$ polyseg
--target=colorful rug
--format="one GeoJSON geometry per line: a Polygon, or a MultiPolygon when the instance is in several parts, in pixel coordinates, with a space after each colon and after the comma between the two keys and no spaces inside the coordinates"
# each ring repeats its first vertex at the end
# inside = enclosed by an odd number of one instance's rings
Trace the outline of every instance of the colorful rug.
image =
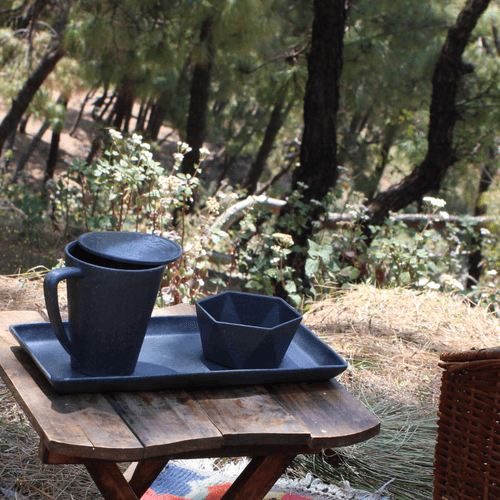
{"type": "MultiPolygon", "coordinates": [[[[193,461],[170,462],[141,500],[220,500],[244,467],[247,463],[241,463],[237,465],[231,464],[223,470],[213,470],[213,461],[191,460],[193,461]]],[[[389,500],[382,488],[374,493],[351,489],[348,482],[343,482],[340,486],[324,484],[318,479],[309,474],[304,479],[294,480],[284,478],[280,479],[266,496],[264,500],[389,500]]]]}

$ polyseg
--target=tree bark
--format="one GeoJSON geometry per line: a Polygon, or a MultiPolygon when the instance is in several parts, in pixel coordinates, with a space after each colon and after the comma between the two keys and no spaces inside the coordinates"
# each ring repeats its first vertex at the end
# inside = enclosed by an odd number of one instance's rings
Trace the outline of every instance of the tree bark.
{"type": "MultiPolygon", "coordinates": [[[[336,183],[338,176],[337,153],[337,113],[339,105],[339,82],[343,65],[342,55],[346,16],[345,0],[315,0],[311,47],[310,52],[307,57],[308,75],[304,100],[304,128],[300,153],[300,167],[295,169],[291,187],[296,190],[302,182],[306,187],[303,193],[303,203],[309,203],[313,200],[321,201],[336,183]]],[[[289,217],[294,217],[295,208],[287,204],[281,212],[278,227],[282,226],[283,231],[290,233],[296,245],[306,249],[308,239],[313,235],[313,222],[318,220],[324,211],[321,207],[315,207],[306,226],[289,232],[286,222],[289,217]]],[[[306,257],[302,252],[292,252],[289,256],[287,264],[295,270],[296,275],[306,285],[305,263],[306,257]]],[[[286,295],[283,290],[276,289],[281,296],[286,295]]]]}
{"type": "MultiPolygon", "coordinates": [[[[474,216],[479,217],[486,214],[486,204],[483,199],[483,194],[487,192],[493,181],[497,169],[495,165],[497,158],[496,154],[491,148],[489,157],[482,166],[477,196],[476,200],[474,216]]],[[[482,260],[481,241],[481,237],[473,237],[470,242],[471,246],[477,248],[469,255],[468,262],[468,272],[466,288],[471,289],[478,284],[481,274],[481,264],[482,260]]]]}
{"type": "Polygon", "coordinates": [[[41,139],[45,132],[49,129],[50,125],[50,120],[46,119],[40,128],[37,133],[32,139],[23,153],[19,159],[11,182],[13,184],[17,182],[27,163],[29,159],[37,147],[41,139]]]}
{"type": "Polygon", "coordinates": [[[202,147],[205,139],[207,111],[210,92],[211,74],[212,67],[215,50],[211,38],[211,32],[212,18],[206,18],[202,25],[200,35],[200,41],[206,49],[205,52],[206,55],[205,60],[199,62],[195,65],[190,92],[190,101],[187,121],[186,134],[186,143],[191,147],[191,151],[186,154],[183,160],[181,167],[182,173],[194,175],[195,165],[199,163],[200,157],[199,151],[202,147]]]}
{"type": "Polygon", "coordinates": [[[459,115],[455,104],[459,81],[463,75],[473,71],[473,66],[462,62],[462,56],[472,31],[478,20],[489,4],[489,0],[468,0],[453,26],[449,29],[447,37],[434,71],[432,82],[432,94],[430,110],[430,121],[428,133],[428,148],[426,156],[422,163],[415,168],[412,173],[386,191],[379,194],[368,205],[367,210],[368,219],[364,225],[366,234],[370,236],[369,225],[381,225],[390,212],[395,212],[422,198],[427,192],[439,190],[443,178],[447,171],[457,160],[453,144],[454,126],[459,115]]]}
{"type": "Polygon", "coordinates": [[[254,194],[257,189],[257,184],[263,172],[266,165],[266,162],[272,150],[274,142],[283,122],[282,109],[283,111],[283,100],[281,97],[274,107],[260,148],[255,160],[252,164],[243,185],[246,190],[248,195],[254,194]]]}
{"type": "Polygon", "coordinates": [[[149,119],[148,124],[146,130],[146,137],[154,141],[157,141],[161,127],[163,123],[166,112],[164,107],[161,103],[161,98],[151,106],[151,110],[149,119]]]}
{"type": "Polygon", "coordinates": [[[113,127],[119,130],[123,128],[123,132],[128,132],[130,118],[134,101],[134,83],[128,76],[124,76],[115,104],[113,112],[114,116],[113,127]]]}
{"type": "MultiPolygon", "coordinates": [[[[58,127],[53,129],[48,159],[46,165],[46,171],[44,177],[44,185],[50,180],[54,178],[55,170],[56,169],[59,151],[59,147],[61,132],[62,127],[58,127]]],[[[63,99],[61,103],[66,109],[68,103],[67,99],[63,99]]]]}

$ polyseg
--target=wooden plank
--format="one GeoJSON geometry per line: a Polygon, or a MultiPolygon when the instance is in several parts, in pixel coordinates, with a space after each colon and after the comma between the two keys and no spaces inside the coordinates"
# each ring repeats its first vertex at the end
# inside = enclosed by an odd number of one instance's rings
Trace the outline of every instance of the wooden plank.
{"type": "Polygon", "coordinates": [[[165,391],[123,392],[107,394],[107,399],[120,416],[146,448],[144,458],[163,456],[176,452],[184,452],[195,450],[211,449],[221,447],[223,440],[221,434],[199,407],[186,392],[179,390],[165,391]]]}
{"type": "Polygon", "coordinates": [[[116,413],[104,396],[97,394],[58,395],[52,388],[46,379],[8,330],[8,326],[14,324],[40,321],[40,317],[30,312],[1,312],[0,317],[0,374],[22,408],[49,451],[65,455],[103,459],[126,460],[134,461],[143,458],[144,450],[142,445],[116,413]]]}
{"type": "Polygon", "coordinates": [[[315,448],[331,448],[351,445],[368,439],[378,434],[380,430],[380,422],[373,414],[364,407],[362,403],[341,386],[338,382],[332,379],[331,381],[294,384],[277,384],[268,388],[270,393],[292,414],[308,428],[311,434],[310,447],[315,448]]]}
{"type": "Polygon", "coordinates": [[[188,391],[193,396],[212,422],[222,434],[225,446],[244,445],[252,445],[307,444],[310,440],[310,434],[307,428],[287,411],[261,386],[247,386],[243,387],[211,388],[188,391]]]}
{"type": "Polygon", "coordinates": [[[221,500],[262,500],[275,483],[285,471],[295,458],[294,454],[290,455],[281,455],[270,457],[255,457],[247,466],[240,475],[233,483],[226,493],[222,496],[221,500]]]}

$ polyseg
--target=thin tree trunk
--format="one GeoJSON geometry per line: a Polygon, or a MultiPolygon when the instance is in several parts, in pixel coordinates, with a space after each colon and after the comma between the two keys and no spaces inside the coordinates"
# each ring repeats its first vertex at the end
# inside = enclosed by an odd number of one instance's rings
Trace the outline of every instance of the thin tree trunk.
{"type": "Polygon", "coordinates": [[[48,76],[54,69],[56,65],[65,54],[65,50],[61,45],[61,41],[62,35],[67,23],[69,13],[73,5],[75,0],[70,0],[62,4],[59,19],[54,29],[58,36],[58,39],[45,55],[37,67],[28,78],[13,102],[10,109],[0,124],[0,153],[2,152],[4,144],[11,132],[16,129],[22,117],[32,100],[35,94],[48,76]]]}
{"type": "Polygon", "coordinates": [[[7,141],[6,146],[4,153],[0,157],[0,174],[7,173],[11,158],[11,154],[8,154],[13,148],[15,142],[16,134],[16,130],[14,130],[9,137],[7,141]]]}
{"type": "MultiPolygon", "coordinates": [[[[54,178],[56,168],[59,154],[59,146],[62,126],[58,126],[57,128],[53,130],[50,147],[49,154],[46,166],[46,171],[44,177],[44,185],[50,180],[54,178]]],[[[61,103],[66,108],[68,103],[67,99],[63,99],[61,103]]]]}
{"type": "Polygon", "coordinates": [[[368,206],[368,219],[364,225],[366,234],[370,237],[369,225],[381,225],[390,212],[395,212],[422,198],[427,192],[440,190],[441,182],[449,167],[455,163],[457,159],[453,145],[453,133],[458,114],[455,104],[459,82],[463,75],[473,71],[473,66],[462,62],[462,56],[472,31],[478,20],[489,4],[489,0],[468,0],[458,17],[456,23],[450,28],[440,56],[436,65],[432,81],[433,88],[431,101],[428,137],[428,149],[425,159],[402,181],[376,196],[368,206]]]}
{"type": "Polygon", "coordinates": [[[139,114],[137,120],[135,130],[140,133],[144,133],[146,120],[147,116],[151,109],[152,105],[152,99],[148,99],[147,102],[142,101],[140,108],[139,114]]]}
{"type": "Polygon", "coordinates": [[[390,123],[387,128],[381,149],[380,157],[380,161],[375,168],[373,177],[365,194],[369,204],[374,199],[377,193],[380,182],[385,170],[388,161],[390,149],[394,142],[398,126],[390,123]]]}
{"type": "Polygon", "coordinates": [[[35,70],[30,76],[14,101],[9,111],[0,124],[0,153],[3,148],[5,142],[12,131],[16,129],[24,113],[28,107],[36,93],[46,78],[53,70],[60,59],[64,56],[65,52],[63,48],[58,48],[45,56],[35,70]]]}
{"type": "Polygon", "coordinates": [[[257,189],[257,185],[266,165],[266,162],[273,148],[274,142],[283,122],[282,112],[284,103],[282,98],[280,98],[273,108],[267,128],[263,140],[256,158],[252,164],[245,180],[243,186],[247,191],[248,195],[254,194],[257,189]]]}
{"type": "Polygon", "coordinates": [[[113,123],[113,127],[119,130],[123,127],[123,132],[128,132],[128,126],[134,100],[134,82],[127,76],[125,76],[119,91],[114,107],[113,112],[114,118],[113,123]]]}
{"type": "Polygon", "coordinates": [[[33,137],[28,146],[22,154],[18,161],[12,180],[13,184],[17,182],[27,163],[29,159],[37,147],[41,139],[45,132],[49,129],[50,125],[50,121],[46,119],[43,124],[40,128],[35,136],[33,137]]]}
{"type": "MultiPolygon", "coordinates": [[[[487,192],[492,183],[495,174],[497,169],[493,166],[496,162],[497,155],[491,150],[488,158],[485,162],[482,167],[478,191],[475,207],[474,216],[477,217],[485,215],[487,210],[486,204],[483,198],[483,194],[487,192]]],[[[482,260],[481,243],[481,238],[473,237],[470,243],[472,247],[476,247],[476,250],[469,255],[468,262],[468,274],[466,288],[469,289],[478,284],[481,274],[481,264],[482,260]]]]}
{"type": "Polygon", "coordinates": [[[157,141],[161,127],[163,123],[165,115],[165,109],[161,102],[161,96],[158,101],[151,106],[151,110],[149,119],[148,124],[146,130],[146,136],[153,141],[157,141]]]}
{"type": "Polygon", "coordinates": [[[96,91],[96,88],[91,88],[85,97],[81,107],[76,121],[69,135],[73,136],[77,129],[82,117],[86,103],[93,97],[96,91]]]}
{"type": "Polygon", "coordinates": [[[195,170],[195,165],[199,163],[200,157],[199,151],[202,147],[205,138],[208,103],[210,92],[211,73],[214,55],[214,48],[211,38],[211,29],[212,21],[210,17],[204,20],[201,28],[200,41],[206,48],[206,59],[195,64],[190,93],[190,100],[186,131],[186,143],[191,147],[191,151],[186,154],[181,165],[181,171],[185,174],[189,174],[193,175],[195,170]]]}

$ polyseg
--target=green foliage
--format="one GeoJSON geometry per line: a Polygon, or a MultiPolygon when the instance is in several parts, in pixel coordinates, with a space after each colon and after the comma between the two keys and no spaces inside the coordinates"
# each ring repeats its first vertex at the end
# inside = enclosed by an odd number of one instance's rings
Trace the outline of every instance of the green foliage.
{"type": "MultiPolygon", "coordinates": [[[[69,186],[71,181],[79,183],[81,189],[80,198],[83,208],[84,219],[87,230],[99,230],[106,229],[119,231],[133,224],[128,215],[134,212],[135,222],[135,230],[139,227],[142,204],[147,202],[142,195],[145,191],[149,191],[164,171],[153,158],[149,144],[144,142],[141,136],[134,134],[130,137],[124,138],[120,133],[109,129],[110,144],[96,165],[86,165],[83,161],[73,160],[71,167],[61,180],[62,184],[58,185],[61,191],[56,190],[55,198],[66,201],[71,193],[65,186],[69,186]]],[[[69,209],[64,207],[64,212],[69,209]]]]}

